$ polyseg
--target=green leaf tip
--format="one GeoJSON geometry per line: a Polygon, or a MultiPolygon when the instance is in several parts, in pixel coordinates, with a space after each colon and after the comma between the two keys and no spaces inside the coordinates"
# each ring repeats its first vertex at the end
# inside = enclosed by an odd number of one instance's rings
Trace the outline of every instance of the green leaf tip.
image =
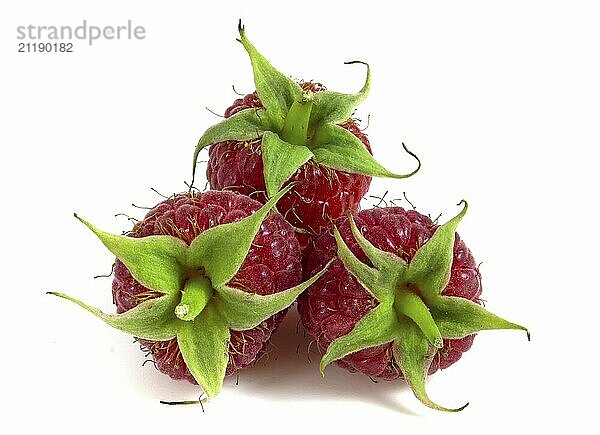
{"type": "Polygon", "coordinates": [[[345,65],[360,64],[367,66],[367,68],[369,68],[369,64],[363,61],[358,60],[354,60],[352,61],[348,61],[344,62],[345,65]]]}
{"type": "Polygon", "coordinates": [[[421,163],[419,158],[403,144],[403,149],[411,156],[417,160],[417,168],[406,174],[402,174],[391,172],[377,161],[366,148],[359,138],[346,129],[334,124],[322,124],[316,129],[312,141],[311,149],[315,156],[313,160],[317,163],[340,171],[384,178],[404,179],[414,175],[421,169],[421,163]]]}
{"type": "Polygon", "coordinates": [[[347,216],[352,236],[369,261],[366,263],[360,260],[349,248],[337,227],[332,227],[337,246],[337,258],[379,304],[359,320],[350,332],[332,341],[321,360],[319,369],[322,375],[329,364],[350,354],[366,348],[392,343],[394,358],[416,397],[426,406],[440,411],[455,412],[463,410],[468,404],[455,408],[444,407],[432,401],[426,393],[425,382],[429,368],[439,348],[443,348],[446,339],[460,339],[484,330],[524,330],[530,338],[527,328],[494,315],[478,304],[467,299],[441,295],[449,282],[457,227],[468,210],[468,203],[463,200],[457,205],[463,208],[446,223],[438,227],[430,239],[419,248],[408,264],[396,254],[378,249],[365,236],[352,215],[347,216]]]}
{"type": "Polygon", "coordinates": [[[205,398],[201,397],[204,396],[204,391],[199,398],[200,399],[195,400],[175,401],[168,401],[160,400],[159,403],[165,405],[171,406],[188,405],[200,405],[202,412],[204,412],[204,408],[203,404],[207,402],[208,402],[208,398],[204,397],[205,398]]]}

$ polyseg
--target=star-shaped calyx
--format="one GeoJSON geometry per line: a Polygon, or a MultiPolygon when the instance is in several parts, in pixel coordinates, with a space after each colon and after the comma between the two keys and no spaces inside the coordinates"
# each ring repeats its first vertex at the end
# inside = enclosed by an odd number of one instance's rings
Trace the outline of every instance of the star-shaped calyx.
{"type": "Polygon", "coordinates": [[[359,320],[349,333],[336,339],[330,344],[321,360],[320,367],[322,375],[327,365],[348,355],[366,348],[391,343],[395,361],[415,395],[422,403],[434,409],[446,411],[459,411],[465,407],[450,409],[434,403],[426,393],[425,380],[436,350],[443,347],[445,339],[459,339],[483,330],[500,329],[517,329],[527,331],[525,327],[505,320],[489,312],[476,303],[463,298],[441,295],[450,279],[456,227],[467,211],[467,204],[463,201],[464,207],[459,214],[436,230],[430,240],[419,248],[409,263],[395,254],[378,249],[362,235],[351,215],[349,219],[353,236],[371,264],[362,263],[351,251],[335,227],[334,234],[338,249],[338,257],[346,268],[379,304],[359,320]]]}
{"type": "MultiPolygon", "coordinates": [[[[256,91],[263,108],[258,109],[252,108],[242,110],[208,129],[200,139],[194,153],[193,172],[194,175],[199,152],[207,146],[224,141],[250,141],[260,138],[266,190],[269,197],[273,196],[296,171],[309,161],[337,170],[376,177],[405,178],[417,172],[421,164],[409,174],[397,174],[390,171],[377,162],[357,137],[339,125],[350,118],[358,105],[367,97],[370,87],[370,68],[366,63],[355,61],[346,64],[364,64],[368,70],[364,87],[357,94],[346,94],[328,91],[315,92],[303,91],[300,85],[277,70],[259,53],[245,35],[244,27],[239,23],[239,40],[249,55],[253,69],[256,91]]],[[[404,147],[409,154],[416,158],[414,154],[404,147]]]]}
{"type": "Polygon", "coordinates": [[[228,353],[230,330],[242,331],[254,328],[270,317],[290,306],[300,294],[325,272],[326,267],[314,277],[296,286],[274,294],[262,295],[247,292],[227,285],[241,267],[264,219],[277,202],[291,187],[291,185],[277,194],[256,212],[236,222],[215,226],[201,233],[188,245],[178,238],[166,235],[156,235],[140,238],[109,234],[98,229],[88,222],[78,217],[126,267],[137,281],[144,286],[161,294],[158,298],[148,300],[121,314],[107,314],[79,300],[61,293],[49,292],[54,295],[67,299],[81,306],[111,326],[142,339],[157,341],[176,339],[184,360],[191,374],[204,391],[209,400],[221,390],[229,358],[228,353]]]}

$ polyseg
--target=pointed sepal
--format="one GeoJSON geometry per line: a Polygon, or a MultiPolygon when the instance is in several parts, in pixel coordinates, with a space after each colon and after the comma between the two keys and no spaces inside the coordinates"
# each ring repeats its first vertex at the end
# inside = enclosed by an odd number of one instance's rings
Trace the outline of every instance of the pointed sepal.
{"type": "Polygon", "coordinates": [[[466,213],[468,206],[465,201],[461,201],[463,208],[456,216],[446,223],[437,228],[430,240],[420,247],[410,262],[406,276],[406,281],[414,283],[418,283],[418,288],[422,296],[430,304],[434,303],[449,282],[453,257],[453,252],[456,228],[466,213]]]}
{"type": "Polygon", "coordinates": [[[49,292],[47,293],[70,301],[80,306],[114,328],[143,339],[159,341],[170,340],[176,336],[180,321],[175,317],[174,309],[178,302],[179,298],[177,294],[169,294],[143,302],[135,307],[121,314],[107,314],[98,309],[70,296],[56,292],[49,292]]]}
{"type": "Polygon", "coordinates": [[[353,61],[351,62],[346,62],[347,65],[358,64],[366,65],[366,77],[365,82],[361,90],[355,94],[345,94],[337,92],[327,91],[322,91],[315,94],[314,99],[314,106],[311,114],[310,125],[312,128],[321,124],[328,123],[339,124],[349,119],[357,108],[367,97],[370,89],[370,68],[368,64],[360,61],[353,61]]]}
{"type": "Polygon", "coordinates": [[[265,132],[262,141],[261,146],[265,184],[268,196],[273,197],[280,190],[283,185],[298,169],[312,158],[313,154],[308,147],[304,146],[294,145],[282,140],[278,135],[272,132],[265,132]]]}
{"type": "Polygon", "coordinates": [[[278,200],[294,186],[290,185],[278,193],[257,211],[237,222],[219,225],[208,229],[197,236],[192,242],[189,247],[186,263],[189,268],[202,268],[204,272],[210,279],[214,288],[218,288],[228,283],[240,269],[247,255],[251,245],[264,219],[275,206],[278,200]]]}
{"type": "Polygon", "coordinates": [[[452,339],[459,339],[484,330],[522,330],[526,332],[529,340],[529,331],[523,326],[508,321],[496,315],[491,313],[481,306],[464,298],[442,296],[431,309],[431,313],[443,336],[452,339]]]}
{"type": "Polygon", "coordinates": [[[259,325],[268,318],[292,305],[299,295],[322,276],[327,270],[333,260],[331,260],[322,270],[309,279],[293,287],[283,291],[267,295],[261,295],[247,292],[233,287],[225,286],[215,289],[219,296],[217,304],[218,304],[219,312],[232,330],[244,330],[251,329],[259,325]]]}
{"type": "Polygon", "coordinates": [[[270,121],[269,117],[264,109],[247,109],[239,112],[224,120],[219,123],[208,128],[198,142],[195,149],[193,159],[192,178],[194,181],[198,155],[206,146],[225,141],[239,141],[241,142],[250,141],[261,137],[264,132],[273,128],[270,121]]]}
{"type": "Polygon", "coordinates": [[[220,315],[214,304],[210,303],[193,321],[183,323],[178,332],[177,341],[184,360],[190,372],[201,387],[209,400],[213,398],[221,391],[229,359],[228,350],[230,331],[225,321],[220,315]]]}
{"type": "Polygon", "coordinates": [[[298,84],[280,72],[271,65],[264,56],[262,56],[246,36],[245,30],[240,21],[238,28],[240,36],[238,40],[243,46],[247,52],[251,61],[256,89],[257,93],[262,104],[265,108],[276,127],[275,131],[279,131],[283,126],[284,120],[292,104],[302,98],[302,89],[298,84]]]}
{"type": "Polygon", "coordinates": [[[436,410],[450,412],[455,412],[463,410],[468,404],[468,403],[458,408],[449,408],[439,405],[431,400],[426,391],[425,383],[428,371],[435,354],[435,348],[432,347],[426,337],[422,333],[419,327],[410,319],[404,317],[401,321],[401,332],[398,338],[394,341],[392,346],[394,357],[400,368],[408,384],[417,398],[425,405],[436,410]]]}
{"type": "Polygon", "coordinates": [[[388,343],[395,339],[399,333],[399,324],[391,303],[386,301],[377,306],[360,319],[349,333],[334,340],[328,347],[320,362],[320,371],[323,376],[325,368],[331,363],[353,353],[369,347],[377,346],[388,343]]]}
{"type": "Polygon", "coordinates": [[[375,247],[370,241],[366,239],[357,226],[352,214],[349,218],[350,227],[353,235],[358,244],[367,257],[378,270],[390,277],[394,277],[393,279],[398,282],[403,278],[408,266],[406,262],[400,257],[392,253],[381,250],[375,247]]]}
{"type": "Polygon", "coordinates": [[[187,246],[183,241],[174,237],[165,235],[136,238],[112,234],[102,231],[75,214],[75,217],[88,227],[113,254],[125,265],[135,279],[147,288],[169,294],[179,293],[185,274],[183,261],[185,261],[187,246]]]}
{"type": "Polygon", "coordinates": [[[336,226],[334,226],[334,235],[337,246],[337,256],[347,270],[353,275],[369,294],[379,301],[393,301],[393,292],[389,289],[391,282],[378,270],[364,263],[357,258],[344,241],[336,226]]]}
{"type": "Polygon", "coordinates": [[[347,130],[337,125],[331,124],[322,124],[316,129],[311,145],[314,156],[313,160],[317,163],[334,169],[351,173],[356,173],[370,176],[401,179],[409,177],[417,173],[421,166],[420,161],[415,154],[410,151],[403,145],[405,151],[417,160],[418,165],[416,169],[407,174],[397,174],[388,170],[378,162],[374,158],[365,147],[363,143],[353,134],[347,130]]]}

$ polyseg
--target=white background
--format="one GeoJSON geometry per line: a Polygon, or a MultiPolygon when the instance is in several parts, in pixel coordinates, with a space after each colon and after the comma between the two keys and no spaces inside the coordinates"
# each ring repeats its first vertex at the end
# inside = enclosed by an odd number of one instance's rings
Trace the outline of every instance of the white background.
{"type": "Polygon", "coordinates": [[[395,1],[384,7],[376,2],[236,2],[125,2],[112,0],[93,3],[73,1],[3,2],[0,15],[1,75],[0,88],[2,311],[2,423],[10,432],[93,433],[121,429],[126,433],[203,433],[223,430],[250,433],[363,433],[369,429],[402,433],[497,433],[553,430],[586,433],[593,421],[598,383],[596,313],[598,305],[598,148],[600,144],[600,13],[594,1],[395,1]],[[49,290],[63,291],[111,311],[110,279],[91,279],[110,270],[112,256],[71,215],[74,210],[103,228],[117,233],[131,226],[119,213],[143,216],[131,203],[149,206],[161,200],[151,187],[167,194],[185,189],[195,143],[205,128],[219,120],[204,108],[222,112],[235,97],[231,85],[241,92],[253,91],[249,61],[236,39],[237,19],[242,17],[251,40],[280,70],[295,77],[320,81],[333,90],[352,92],[361,88],[365,70],[342,62],[361,58],[373,67],[372,92],[357,114],[365,120],[370,115],[369,135],[376,157],[393,170],[409,170],[413,162],[398,150],[403,140],[423,159],[423,170],[409,181],[374,181],[371,194],[398,197],[404,190],[419,210],[446,219],[457,212],[456,202],[465,197],[471,207],[459,230],[481,264],[488,309],[531,328],[532,342],[518,332],[483,332],[461,362],[429,379],[428,390],[434,400],[452,407],[470,401],[468,409],[452,416],[423,408],[402,383],[374,383],[331,366],[322,381],[317,370],[317,355],[307,362],[307,340],[295,332],[297,317],[293,312],[275,337],[269,360],[241,373],[238,386],[228,377],[223,392],[202,411],[197,407],[167,407],[158,401],[196,399],[199,390],[184,382],[174,382],[154,370],[128,336],[111,329],[76,306],[43,294],[49,290]],[[84,18],[91,25],[120,25],[130,19],[146,28],[146,40],[77,42],[73,54],[17,53],[17,25],[80,25],[84,18]]]}

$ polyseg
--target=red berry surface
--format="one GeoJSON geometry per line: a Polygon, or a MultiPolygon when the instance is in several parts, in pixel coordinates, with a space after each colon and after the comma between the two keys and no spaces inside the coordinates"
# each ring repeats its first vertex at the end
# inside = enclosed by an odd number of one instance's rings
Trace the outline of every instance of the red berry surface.
{"type": "MultiPolygon", "coordinates": [[[[333,340],[350,332],[356,323],[378,303],[345,268],[340,260],[336,260],[322,277],[300,296],[297,304],[303,326],[315,338],[320,351],[324,352],[333,340]]],[[[357,226],[371,243],[379,249],[396,254],[409,263],[417,250],[430,239],[437,227],[430,218],[412,210],[406,210],[400,207],[366,209],[354,215],[357,226]]],[[[456,234],[450,280],[442,295],[465,298],[478,303],[482,289],[480,274],[472,254],[460,237],[456,234]]],[[[391,343],[379,346],[367,348],[338,360],[338,365],[352,372],[361,372],[369,376],[391,380],[403,377],[393,357],[391,343]]],[[[304,274],[309,277],[319,270],[332,258],[336,256],[337,246],[334,237],[329,233],[323,233],[306,252],[304,274]]],[[[461,355],[471,347],[475,335],[471,335],[461,339],[444,340],[444,346],[437,351],[429,370],[430,374],[447,367],[460,359],[461,355]]],[[[355,255],[366,264],[371,264],[352,235],[349,222],[345,221],[338,226],[341,236],[355,255]]]]}
{"type": "MultiPolygon", "coordinates": [[[[350,212],[357,211],[361,200],[367,192],[371,182],[372,177],[335,170],[309,161],[299,169],[284,185],[299,183],[278,202],[277,208],[292,225],[306,231],[310,237],[320,234],[333,223],[344,217],[350,212]]],[[[209,160],[207,170],[207,177],[212,189],[226,189],[249,195],[262,203],[266,202],[264,174],[260,143],[261,138],[249,142],[229,141],[213,144],[209,150],[209,160]]],[[[255,92],[235,101],[225,112],[225,117],[229,117],[244,109],[263,107],[255,92]]],[[[359,139],[371,153],[370,145],[367,137],[359,128],[355,120],[349,119],[340,125],[359,139]]],[[[304,81],[300,86],[305,90],[317,92],[325,89],[322,85],[304,81]]],[[[300,237],[302,245],[307,245],[309,237],[304,236],[300,237]]]]}
{"type": "MultiPolygon", "coordinates": [[[[200,233],[217,225],[238,221],[259,209],[262,204],[250,198],[231,192],[181,193],[164,201],[150,210],[144,219],[136,224],[128,235],[132,237],[144,237],[152,235],[171,235],[189,243],[200,233]]],[[[301,279],[301,257],[299,244],[291,226],[278,213],[270,213],[264,220],[243,264],[228,285],[253,293],[264,295],[276,293],[297,285],[301,279]]],[[[230,375],[254,362],[265,351],[271,336],[286,313],[280,312],[265,321],[257,327],[246,331],[230,331],[229,360],[226,374],[230,375]]],[[[157,297],[158,293],[143,286],[134,279],[123,263],[116,260],[112,286],[113,300],[120,314],[134,307],[145,300],[157,297]]],[[[168,341],[155,342],[146,340],[139,340],[140,344],[151,353],[157,369],[175,379],[185,379],[196,384],[186,365],[176,342],[176,338],[168,341]]]]}

